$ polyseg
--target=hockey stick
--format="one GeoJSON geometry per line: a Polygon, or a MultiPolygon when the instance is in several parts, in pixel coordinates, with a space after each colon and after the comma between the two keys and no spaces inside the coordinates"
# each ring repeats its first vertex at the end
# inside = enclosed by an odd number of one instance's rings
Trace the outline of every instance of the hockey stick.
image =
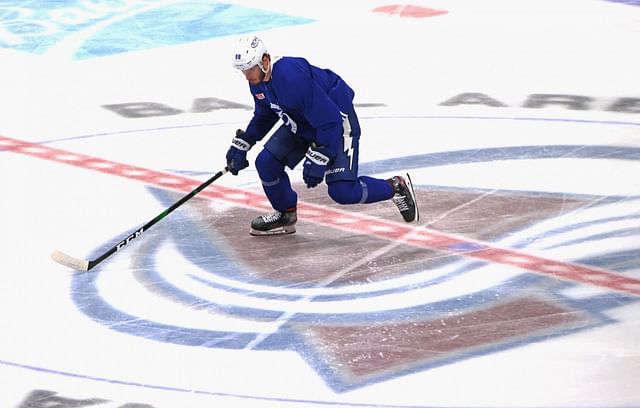
{"type": "Polygon", "coordinates": [[[228,168],[226,167],[214,175],[178,201],[151,220],[122,240],[117,244],[94,260],[84,260],[70,256],[60,251],[56,250],[51,254],[51,258],[56,262],[65,266],[81,271],[89,271],[97,265],[116,252],[120,250],[131,241],[139,236],[176,209],[189,200],[227,172],[228,168]]]}

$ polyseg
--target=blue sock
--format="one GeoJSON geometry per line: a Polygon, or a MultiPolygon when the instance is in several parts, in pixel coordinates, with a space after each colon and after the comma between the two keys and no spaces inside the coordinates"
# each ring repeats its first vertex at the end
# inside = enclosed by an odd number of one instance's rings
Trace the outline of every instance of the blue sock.
{"type": "Polygon", "coordinates": [[[385,180],[381,179],[374,178],[366,176],[362,176],[358,178],[365,183],[367,192],[367,196],[364,202],[367,203],[372,203],[387,200],[393,197],[394,193],[393,187],[385,180]]]}
{"type": "Polygon", "coordinates": [[[329,184],[328,188],[328,192],[331,198],[336,202],[342,204],[370,203],[382,201],[390,199],[394,193],[393,188],[385,180],[362,176],[356,181],[339,181],[329,184]]]}

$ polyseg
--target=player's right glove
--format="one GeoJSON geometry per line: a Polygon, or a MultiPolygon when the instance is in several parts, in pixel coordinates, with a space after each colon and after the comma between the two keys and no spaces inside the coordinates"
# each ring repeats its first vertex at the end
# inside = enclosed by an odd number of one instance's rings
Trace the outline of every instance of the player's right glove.
{"type": "Polygon", "coordinates": [[[245,138],[245,131],[238,129],[229,149],[226,155],[227,164],[227,168],[233,175],[237,175],[239,171],[244,169],[249,166],[249,164],[246,158],[247,152],[251,149],[252,145],[250,141],[245,138]]]}
{"type": "Polygon", "coordinates": [[[325,172],[326,168],[336,155],[328,148],[321,146],[315,146],[309,147],[309,148],[305,156],[305,160],[303,164],[303,179],[308,189],[315,187],[324,180],[325,172]]]}

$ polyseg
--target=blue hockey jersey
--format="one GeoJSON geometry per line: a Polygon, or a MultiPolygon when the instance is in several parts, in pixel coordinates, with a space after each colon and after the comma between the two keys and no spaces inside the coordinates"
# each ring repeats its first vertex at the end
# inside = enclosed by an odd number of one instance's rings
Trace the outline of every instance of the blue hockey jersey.
{"type": "Polygon", "coordinates": [[[249,84],[255,103],[254,115],[247,128],[245,136],[255,142],[261,140],[276,123],[280,119],[295,135],[304,139],[309,144],[314,143],[319,146],[325,146],[336,152],[342,149],[343,119],[341,112],[351,112],[354,92],[341,77],[328,69],[322,69],[312,65],[305,58],[283,57],[273,61],[271,79],[258,85],[249,84]]]}

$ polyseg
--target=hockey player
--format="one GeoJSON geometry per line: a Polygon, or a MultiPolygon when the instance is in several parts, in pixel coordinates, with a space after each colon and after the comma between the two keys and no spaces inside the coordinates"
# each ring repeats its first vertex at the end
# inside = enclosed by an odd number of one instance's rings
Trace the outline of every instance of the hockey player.
{"type": "Polygon", "coordinates": [[[330,70],[316,67],[303,58],[291,57],[272,58],[261,39],[254,36],[239,39],[233,60],[233,66],[242,72],[247,80],[255,105],[254,114],[245,131],[238,129],[226,155],[227,167],[234,176],[249,165],[246,156],[248,151],[270,131],[280,118],[283,123],[272,135],[256,158],[255,165],[265,193],[275,212],[255,218],[251,224],[250,235],[274,235],[295,233],[297,195],[292,187],[284,166],[292,169],[303,160],[303,180],[308,188],[313,188],[326,180],[329,196],[336,202],[342,204],[371,203],[392,199],[406,222],[417,221],[419,216],[413,188],[409,177],[395,176],[387,180],[358,175],[358,154],[360,127],[353,105],[354,92],[341,77],[330,70]]]}

